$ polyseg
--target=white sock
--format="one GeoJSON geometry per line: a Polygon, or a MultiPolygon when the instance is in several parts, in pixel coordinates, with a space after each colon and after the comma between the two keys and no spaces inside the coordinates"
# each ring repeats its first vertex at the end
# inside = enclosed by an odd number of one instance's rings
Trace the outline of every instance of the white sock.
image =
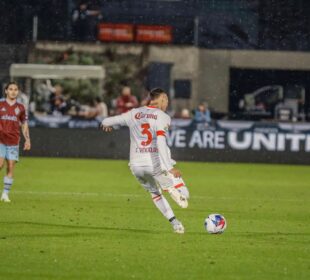
{"type": "Polygon", "coordinates": [[[8,194],[10,190],[13,183],[13,178],[11,178],[7,176],[5,176],[4,179],[4,186],[3,193],[4,193],[8,194]]]}
{"type": "Polygon", "coordinates": [[[154,203],[161,213],[169,220],[170,220],[175,217],[173,211],[170,206],[168,202],[162,194],[158,193],[151,193],[152,198],[154,203]]]}

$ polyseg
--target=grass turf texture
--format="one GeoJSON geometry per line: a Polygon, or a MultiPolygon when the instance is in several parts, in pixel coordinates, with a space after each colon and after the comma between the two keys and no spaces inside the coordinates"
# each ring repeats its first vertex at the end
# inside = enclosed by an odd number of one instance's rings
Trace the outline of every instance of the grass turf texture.
{"type": "Polygon", "coordinates": [[[310,279],[309,247],[310,241],[309,219],[310,215],[310,167],[306,166],[192,163],[182,163],[178,164],[189,187],[191,196],[189,209],[180,209],[175,203],[170,201],[177,217],[184,223],[186,230],[185,235],[178,235],[172,232],[171,226],[154,206],[148,194],[140,187],[131,174],[125,161],[23,158],[16,168],[15,182],[11,196],[11,204],[0,203],[0,279],[186,279],[310,279]],[[204,219],[209,213],[222,213],[228,221],[228,228],[223,235],[211,235],[205,232],[203,225],[204,219]]]}

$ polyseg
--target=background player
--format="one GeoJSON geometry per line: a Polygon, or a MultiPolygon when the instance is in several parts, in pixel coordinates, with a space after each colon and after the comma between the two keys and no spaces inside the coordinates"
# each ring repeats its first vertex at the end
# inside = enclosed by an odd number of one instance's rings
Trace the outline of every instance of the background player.
{"type": "Polygon", "coordinates": [[[102,123],[103,130],[108,132],[112,130],[111,126],[116,125],[128,126],[130,130],[130,169],[134,175],[145,189],[150,192],[154,203],[160,211],[171,223],[175,232],[180,233],[184,233],[184,228],[181,222],[177,220],[168,202],[162,194],[162,190],[168,191],[171,196],[180,207],[187,208],[188,204],[189,193],[181,177],[180,171],[172,166],[176,163],[171,158],[170,151],[166,141],[166,135],[172,119],[165,113],[168,105],[168,95],[161,89],[157,88],[150,92],[150,97],[151,101],[149,106],[137,108],[120,115],[104,119],[102,123]]]}
{"type": "Polygon", "coordinates": [[[19,159],[20,126],[22,127],[22,132],[25,139],[24,150],[30,150],[31,146],[26,111],[24,105],[18,102],[17,99],[19,92],[18,85],[14,82],[9,82],[5,88],[5,98],[0,100],[0,170],[4,166],[5,160],[7,165],[6,174],[4,178],[4,187],[0,201],[11,202],[8,195],[13,183],[13,175],[15,164],[19,159]]]}

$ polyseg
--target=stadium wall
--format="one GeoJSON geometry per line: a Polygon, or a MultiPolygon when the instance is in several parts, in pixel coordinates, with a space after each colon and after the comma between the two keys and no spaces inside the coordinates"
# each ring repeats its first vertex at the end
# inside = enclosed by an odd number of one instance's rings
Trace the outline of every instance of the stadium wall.
{"type": "MultiPolygon", "coordinates": [[[[268,124],[248,122],[217,122],[207,127],[203,124],[192,124],[184,126],[173,126],[168,138],[168,143],[171,147],[173,158],[177,160],[216,162],[242,162],[296,164],[310,164],[310,124],[268,124]]],[[[90,158],[105,159],[129,159],[129,134],[128,129],[117,129],[110,133],[104,133],[97,129],[51,128],[35,127],[31,129],[32,141],[32,150],[26,153],[22,152],[23,156],[50,157],[90,158]]]]}

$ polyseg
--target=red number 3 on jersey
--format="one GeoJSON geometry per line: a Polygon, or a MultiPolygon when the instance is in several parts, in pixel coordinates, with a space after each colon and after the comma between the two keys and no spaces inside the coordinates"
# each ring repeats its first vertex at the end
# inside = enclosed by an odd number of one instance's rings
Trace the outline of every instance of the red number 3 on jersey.
{"type": "Polygon", "coordinates": [[[153,137],[151,131],[148,129],[150,129],[150,125],[149,123],[145,123],[141,125],[142,130],[142,134],[147,136],[147,140],[141,142],[142,146],[147,146],[152,143],[153,137]]]}

